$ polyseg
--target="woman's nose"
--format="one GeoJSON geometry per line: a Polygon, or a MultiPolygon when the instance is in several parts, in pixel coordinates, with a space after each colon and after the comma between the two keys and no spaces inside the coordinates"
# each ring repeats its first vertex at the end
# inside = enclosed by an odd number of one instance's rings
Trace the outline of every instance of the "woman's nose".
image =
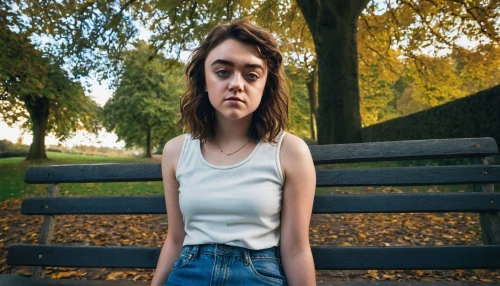
{"type": "Polygon", "coordinates": [[[229,84],[229,90],[235,92],[242,92],[244,88],[244,82],[242,78],[242,75],[238,73],[234,73],[234,74],[229,84]]]}

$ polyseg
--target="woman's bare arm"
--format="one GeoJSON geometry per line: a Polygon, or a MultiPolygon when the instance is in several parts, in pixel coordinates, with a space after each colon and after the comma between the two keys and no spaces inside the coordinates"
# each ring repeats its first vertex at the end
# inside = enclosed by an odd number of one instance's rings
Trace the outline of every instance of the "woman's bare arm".
{"type": "Polygon", "coordinates": [[[315,191],[316,181],[315,169],[309,149],[303,140],[291,134],[287,134],[283,139],[280,155],[281,164],[285,178],[283,190],[283,195],[281,215],[281,237],[280,248],[283,264],[288,282],[290,286],[298,285],[305,286],[312,285],[316,285],[315,269],[309,241],[309,227],[315,191]]]}
{"type": "Polygon", "coordinates": [[[161,286],[165,284],[169,274],[181,252],[185,235],[184,225],[179,205],[179,185],[175,177],[175,173],[184,141],[185,135],[181,135],[167,142],[164,148],[162,158],[162,173],[164,188],[167,211],[168,223],[168,230],[167,237],[162,247],[157,265],[151,285],[152,286],[161,286]]]}

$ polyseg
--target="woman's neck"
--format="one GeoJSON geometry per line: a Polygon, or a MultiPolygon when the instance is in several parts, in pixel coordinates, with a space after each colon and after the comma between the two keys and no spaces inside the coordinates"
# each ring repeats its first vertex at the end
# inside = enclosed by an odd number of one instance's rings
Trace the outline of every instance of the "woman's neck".
{"type": "Polygon", "coordinates": [[[231,141],[235,141],[248,140],[248,132],[251,122],[251,116],[237,120],[230,120],[226,118],[217,118],[215,124],[214,129],[215,133],[215,137],[218,142],[227,141],[225,142],[231,141]]]}

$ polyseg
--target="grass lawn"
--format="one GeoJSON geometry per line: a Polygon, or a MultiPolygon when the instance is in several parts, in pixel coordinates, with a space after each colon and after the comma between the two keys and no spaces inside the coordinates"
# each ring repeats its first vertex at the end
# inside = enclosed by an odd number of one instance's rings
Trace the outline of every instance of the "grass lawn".
{"type": "MultiPolygon", "coordinates": [[[[16,198],[28,196],[43,196],[47,194],[48,184],[28,184],[24,183],[24,174],[28,166],[45,165],[79,164],[114,163],[144,163],[149,162],[149,159],[143,158],[121,157],[91,156],[52,152],[47,152],[48,160],[41,163],[36,163],[25,161],[23,157],[19,157],[0,159],[0,202],[10,198],[16,198]]],[[[60,195],[65,196],[114,195],[134,195],[157,194],[162,194],[163,191],[161,182],[145,182],[133,183],[130,182],[126,183],[91,183],[69,184],[61,184],[60,195]]]]}

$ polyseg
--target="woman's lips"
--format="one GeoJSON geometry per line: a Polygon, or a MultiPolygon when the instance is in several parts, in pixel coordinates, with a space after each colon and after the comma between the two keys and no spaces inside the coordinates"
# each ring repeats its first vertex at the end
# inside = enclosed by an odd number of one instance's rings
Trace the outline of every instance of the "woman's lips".
{"type": "Polygon", "coordinates": [[[226,98],[225,101],[241,102],[242,102],[244,101],[239,98],[235,97],[229,97],[231,98],[226,98]]]}

